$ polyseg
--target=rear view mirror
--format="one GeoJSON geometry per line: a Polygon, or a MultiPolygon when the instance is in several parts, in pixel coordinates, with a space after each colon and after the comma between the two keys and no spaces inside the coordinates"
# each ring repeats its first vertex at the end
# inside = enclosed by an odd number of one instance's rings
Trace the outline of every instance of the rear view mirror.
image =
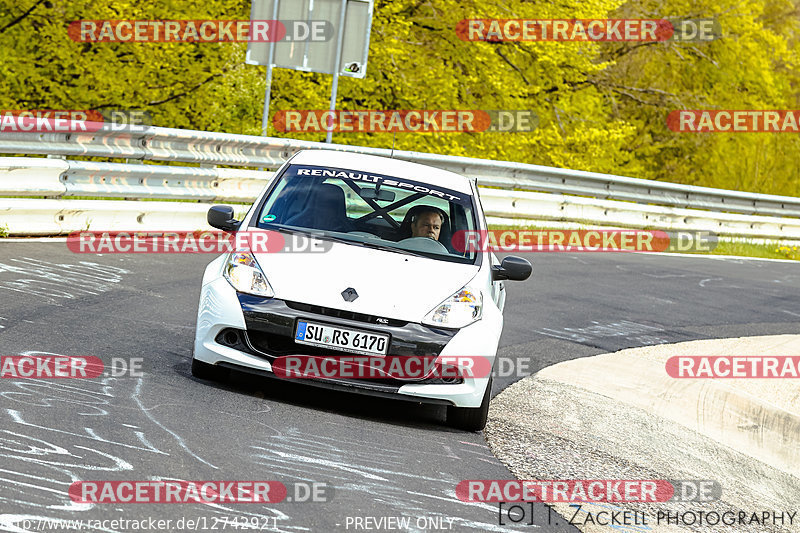
{"type": "Polygon", "coordinates": [[[228,232],[234,231],[239,227],[240,221],[234,219],[234,211],[231,206],[223,205],[215,205],[210,208],[207,214],[207,221],[209,225],[218,229],[228,232]]]}
{"type": "Polygon", "coordinates": [[[365,189],[361,189],[359,195],[366,200],[375,200],[385,202],[390,202],[395,200],[395,192],[387,190],[365,189]]]}
{"type": "Polygon", "coordinates": [[[532,270],[532,266],[530,262],[523,258],[514,256],[507,256],[502,260],[501,265],[492,267],[492,277],[494,281],[505,280],[518,281],[522,281],[528,278],[531,274],[532,270]]]}

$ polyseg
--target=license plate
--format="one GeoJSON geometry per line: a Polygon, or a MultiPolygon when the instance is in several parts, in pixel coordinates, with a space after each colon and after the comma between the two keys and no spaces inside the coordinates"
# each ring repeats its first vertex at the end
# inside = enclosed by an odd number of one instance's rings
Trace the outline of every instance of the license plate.
{"type": "Polygon", "coordinates": [[[297,343],[329,348],[336,350],[365,355],[386,355],[389,344],[389,335],[372,333],[303,321],[298,321],[295,337],[297,343]]]}

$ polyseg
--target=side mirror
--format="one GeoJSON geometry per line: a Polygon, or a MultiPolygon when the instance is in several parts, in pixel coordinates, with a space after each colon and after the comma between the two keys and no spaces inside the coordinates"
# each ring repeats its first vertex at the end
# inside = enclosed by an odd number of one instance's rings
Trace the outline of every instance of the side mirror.
{"type": "Polygon", "coordinates": [[[207,221],[209,225],[227,232],[235,231],[238,228],[240,221],[234,219],[234,211],[232,207],[225,205],[215,205],[210,208],[207,214],[207,221]]]}
{"type": "Polygon", "coordinates": [[[532,273],[532,266],[530,262],[524,258],[513,256],[507,256],[502,261],[500,266],[494,266],[492,272],[492,277],[494,281],[506,280],[517,281],[522,281],[527,279],[532,273]]]}

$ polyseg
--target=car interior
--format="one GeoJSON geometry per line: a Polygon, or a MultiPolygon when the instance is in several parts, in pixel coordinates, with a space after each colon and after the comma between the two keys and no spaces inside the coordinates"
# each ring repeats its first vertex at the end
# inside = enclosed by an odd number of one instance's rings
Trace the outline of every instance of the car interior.
{"type": "Polygon", "coordinates": [[[461,229],[474,229],[470,221],[471,215],[462,204],[424,193],[390,187],[379,188],[346,178],[325,178],[307,177],[299,178],[285,177],[263,207],[258,226],[266,228],[273,224],[349,234],[363,238],[401,243],[403,248],[427,252],[465,255],[454,249],[452,241],[453,233],[461,229]],[[434,211],[440,214],[443,220],[438,242],[425,237],[412,237],[412,218],[426,211],[434,211]]]}

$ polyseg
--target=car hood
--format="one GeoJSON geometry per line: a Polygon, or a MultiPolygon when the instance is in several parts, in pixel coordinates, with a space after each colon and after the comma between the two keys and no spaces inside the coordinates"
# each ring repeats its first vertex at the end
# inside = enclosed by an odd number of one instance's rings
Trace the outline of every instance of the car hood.
{"type": "Polygon", "coordinates": [[[331,248],[323,252],[293,253],[268,253],[256,254],[256,258],[275,293],[275,298],[417,323],[431,310],[469,282],[480,271],[478,266],[454,263],[336,242],[328,243],[331,248]],[[348,288],[354,288],[359,296],[352,302],[346,302],[341,293],[348,288]]]}

